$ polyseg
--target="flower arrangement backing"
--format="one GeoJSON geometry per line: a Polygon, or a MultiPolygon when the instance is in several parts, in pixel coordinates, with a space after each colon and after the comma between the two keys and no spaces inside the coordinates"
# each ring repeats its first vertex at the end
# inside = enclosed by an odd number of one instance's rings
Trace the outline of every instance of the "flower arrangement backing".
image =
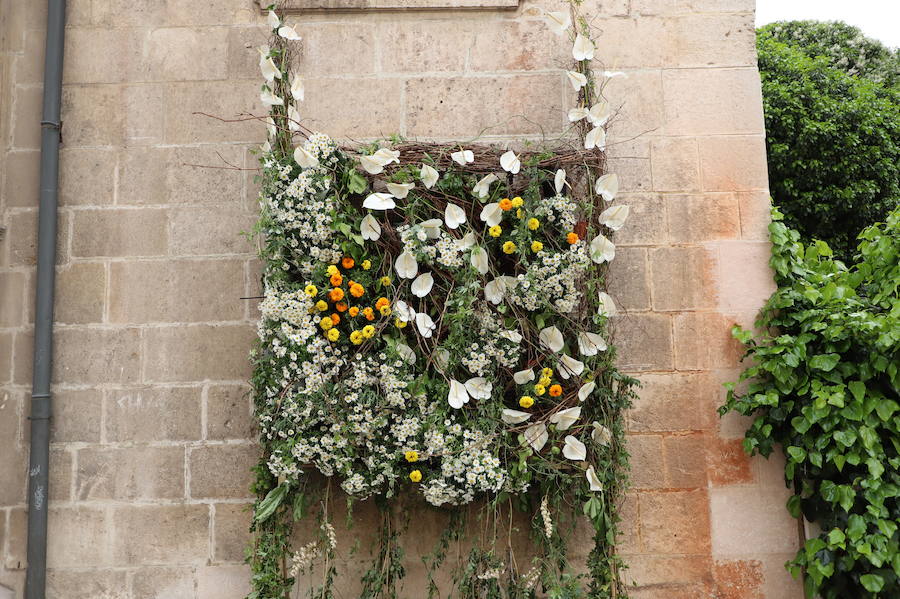
{"type": "Polygon", "coordinates": [[[338,547],[333,505],[340,490],[348,502],[376,502],[383,519],[370,567],[360,578],[361,598],[400,597],[405,569],[401,537],[411,510],[445,510],[450,522],[429,555],[419,556],[427,567],[428,598],[441,596],[438,573],[451,572],[451,597],[625,597],[615,546],[619,505],[627,478],[627,455],[623,447],[622,412],[630,406],[636,382],[614,368],[615,348],[608,340],[608,324],[616,309],[605,289],[607,264],[616,256],[611,234],[624,225],[629,207],[615,201],[619,179],[604,170],[605,131],[611,113],[591,67],[595,45],[574,1],[571,12],[545,14],[551,29],[572,39],[575,64],[567,76],[579,98],[569,115],[573,129],[559,140],[518,152],[482,144],[432,144],[393,139],[347,148],[305,128],[298,107],[305,97],[302,76],[290,72],[291,46],[301,35],[271,10],[272,42],[260,49],[269,139],[260,151],[261,213],[257,229],[264,268],[258,347],[253,351],[255,412],[265,455],[255,470],[254,541],[247,555],[253,571],[251,599],[287,598],[294,589],[319,598],[334,597],[340,559],[360,549],[338,547]],[[593,527],[593,547],[585,564],[570,563],[568,546],[579,524],[593,527]],[[511,538],[519,526],[531,530],[530,560],[518,559],[511,538]],[[297,548],[294,523],[315,519],[314,536],[297,548]],[[448,558],[452,544],[467,549],[458,559],[448,558]]]}

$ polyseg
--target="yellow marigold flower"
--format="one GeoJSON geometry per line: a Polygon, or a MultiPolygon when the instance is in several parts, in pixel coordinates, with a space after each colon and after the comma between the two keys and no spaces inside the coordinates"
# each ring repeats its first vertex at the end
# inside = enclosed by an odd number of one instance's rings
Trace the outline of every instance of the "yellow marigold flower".
{"type": "Polygon", "coordinates": [[[365,318],[370,321],[374,320],[374,313],[371,307],[365,307],[362,312],[365,318]]]}
{"type": "Polygon", "coordinates": [[[394,323],[397,328],[401,329],[406,327],[408,323],[398,318],[396,318],[394,323]]]}
{"type": "Polygon", "coordinates": [[[391,285],[391,281],[390,277],[386,276],[383,276],[380,280],[381,285],[385,286],[389,286],[391,285]]]}
{"type": "Polygon", "coordinates": [[[418,461],[419,457],[417,451],[412,450],[410,451],[405,452],[404,456],[407,462],[411,462],[410,463],[418,461]]]}
{"type": "Polygon", "coordinates": [[[539,396],[543,396],[546,392],[546,388],[543,384],[538,384],[534,386],[534,392],[539,396]]]}
{"type": "Polygon", "coordinates": [[[359,308],[355,306],[351,307],[350,307],[348,312],[351,317],[355,317],[357,316],[359,312],[359,308]]]}
{"type": "Polygon", "coordinates": [[[562,393],[562,387],[558,384],[553,384],[549,389],[549,393],[551,397],[559,397],[562,393]]]}
{"type": "Polygon", "coordinates": [[[496,225],[489,228],[489,235],[493,237],[499,237],[502,233],[502,228],[498,225],[496,225]]]}
{"type": "Polygon", "coordinates": [[[368,339],[374,336],[375,332],[375,327],[371,325],[366,325],[361,331],[364,338],[368,339]]]}
{"type": "Polygon", "coordinates": [[[390,305],[385,305],[387,306],[382,306],[379,310],[380,314],[383,316],[388,316],[390,315],[392,311],[390,305]]]}
{"type": "Polygon", "coordinates": [[[330,329],[334,326],[334,321],[329,317],[327,316],[322,318],[319,324],[322,329],[326,331],[330,329]]]}
{"type": "Polygon", "coordinates": [[[520,208],[524,203],[523,199],[521,197],[517,196],[511,200],[512,204],[512,206],[516,208],[520,208]]]}
{"type": "Polygon", "coordinates": [[[330,282],[333,287],[339,286],[343,283],[343,279],[341,273],[335,273],[330,276],[330,282]]]}
{"type": "Polygon", "coordinates": [[[325,301],[321,300],[320,300],[315,304],[315,308],[319,311],[325,311],[328,309],[328,305],[325,301]]]}
{"type": "Polygon", "coordinates": [[[523,408],[528,409],[534,405],[534,399],[529,396],[522,396],[519,401],[519,405],[523,408]]]}
{"type": "Polygon", "coordinates": [[[345,294],[342,288],[334,288],[329,292],[329,297],[333,302],[337,302],[345,298],[345,294]]]}
{"type": "Polygon", "coordinates": [[[519,209],[517,209],[516,216],[521,219],[523,216],[523,212],[521,208],[519,209]]]}
{"type": "Polygon", "coordinates": [[[578,234],[574,232],[571,232],[567,234],[566,238],[567,242],[571,245],[573,245],[578,242],[580,238],[579,238],[578,234]]]}
{"type": "Polygon", "coordinates": [[[538,229],[540,225],[540,221],[533,217],[527,221],[527,228],[533,231],[538,229]]]}
{"type": "Polygon", "coordinates": [[[503,244],[502,248],[503,252],[507,254],[511,254],[515,252],[517,248],[516,244],[512,241],[508,241],[503,244]]]}
{"type": "Polygon", "coordinates": [[[552,377],[553,373],[552,369],[548,367],[546,367],[541,370],[541,373],[542,377],[552,377]]]}
{"type": "Polygon", "coordinates": [[[340,336],[340,333],[338,329],[334,328],[333,328],[327,331],[327,337],[330,341],[334,342],[338,340],[340,336]]]}
{"type": "Polygon", "coordinates": [[[357,330],[350,333],[350,340],[354,345],[358,345],[362,343],[363,339],[363,335],[361,331],[357,330]]]}
{"type": "Polygon", "coordinates": [[[371,267],[371,261],[367,259],[362,262],[362,268],[365,270],[369,270],[371,267]]]}
{"type": "Polygon", "coordinates": [[[505,198],[500,200],[499,205],[501,209],[501,210],[506,211],[510,210],[513,206],[513,204],[511,200],[507,198],[505,198]]]}
{"type": "Polygon", "coordinates": [[[313,297],[317,295],[318,294],[318,290],[316,286],[311,284],[305,287],[304,291],[309,297],[313,297]]]}
{"type": "Polygon", "coordinates": [[[333,264],[328,266],[326,271],[329,276],[334,274],[339,273],[339,269],[334,265],[333,264]]]}
{"type": "Polygon", "coordinates": [[[531,245],[531,250],[536,253],[542,251],[543,247],[543,243],[539,241],[533,241],[531,245]]]}
{"type": "Polygon", "coordinates": [[[354,297],[358,298],[362,296],[365,292],[363,286],[357,283],[350,286],[350,292],[354,297]]]}
{"type": "Polygon", "coordinates": [[[384,297],[380,297],[376,302],[375,304],[375,308],[379,310],[384,306],[388,306],[390,305],[390,301],[388,298],[384,297]]]}
{"type": "Polygon", "coordinates": [[[539,379],[538,384],[546,387],[546,386],[550,385],[551,381],[551,377],[543,377],[543,376],[539,379]]]}
{"type": "Polygon", "coordinates": [[[422,479],[422,473],[418,470],[413,470],[409,475],[409,479],[414,483],[419,483],[422,479]]]}
{"type": "Polygon", "coordinates": [[[332,321],[335,325],[339,324],[340,320],[340,316],[336,313],[332,313],[330,317],[332,321]]]}

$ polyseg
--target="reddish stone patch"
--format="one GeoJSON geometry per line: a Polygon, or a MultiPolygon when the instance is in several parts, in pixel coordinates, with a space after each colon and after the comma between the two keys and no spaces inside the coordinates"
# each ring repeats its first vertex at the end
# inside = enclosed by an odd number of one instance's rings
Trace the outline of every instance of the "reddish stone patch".
{"type": "Polygon", "coordinates": [[[763,594],[760,587],[763,581],[763,571],[761,562],[754,560],[715,561],[713,572],[716,584],[716,591],[715,598],[720,599],[763,599],[763,594]]]}
{"type": "Polygon", "coordinates": [[[709,480],[713,486],[720,486],[747,483],[752,483],[754,478],[751,459],[743,450],[741,439],[722,439],[709,435],[707,442],[707,455],[709,480]]]}

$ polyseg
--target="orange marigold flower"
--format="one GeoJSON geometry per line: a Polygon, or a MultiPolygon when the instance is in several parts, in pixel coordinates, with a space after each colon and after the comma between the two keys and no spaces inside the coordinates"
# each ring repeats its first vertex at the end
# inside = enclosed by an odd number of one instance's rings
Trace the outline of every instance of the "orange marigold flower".
{"type": "Polygon", "coordinates": [[[571,245],[573,245],[578,242],[580,238],[578,234],[574,232],[571,232],[567,234],[566,238],[567,242],[571,245]]]}
{"type": "Polygon", "coordinates": [[[340,273],[336,273],[330,276],[330,282],[333,287],[337,287],[341,285],[343,281],[342,275],[340,273]]]}
{"type": "Polygon", "coordinates": [[[335,325],[339,324],[340,320],[340,316],[336,313],[331,313],[330,317],[332,321],[335,325]]]}
{"type": "Polygon", "coordinates": [[[344,257],[341,263],[344,269],[350,269],[354,267],[355,263],[354,259],[351,257],[344,257]]]}
{"type": "Polygon", "coordinates": [[[389,300],[385,297],[381,297],[376,301],[375,308],[375,309],[381,311],[382,307],[387,306],[390,304],[390,300],[389,300]]]}
{"type": "Polygon", "coordinates": [[[344,312],[348,310],[348,305],[344,302],[340,302],[335,305],[336,310],[339,312],[344,312]]]}
{"type": "Polygon", "coordinates": [[[500,199],[499,206],[503,211],[507,211],[512,209],[513,205],[512,201],[508,198],[500,199]]]}
{"type": "Polygon", "coordinates": [[[355,306],[349,308],[349,314],[352,318],[357,316],[359,312],[359,308],[355,306]]]}
{"type": "Polygon", "coordinates": [[[333,288],[329,293],[329,297],[333,302],[337,302],[344,299],[345,295],[343,289],[339,288],[333,288]]]}
{"type": "Polygon", "coordinates": [[[367,307],[363,309],[363,314],[367,320],[371,321],[375,319],[374,313],[371,307],[367,307]]]}
{"type": "Polygon", "coordinates": [[[360,284],[355,283],[350,286],[350,292],[354,297],[358,298],[362,296],[365,292],[364,288],[360,284]]]}
{"type": "Polygon", "coordinates": [[[562,388],[559,384],[555,384],[549,387],[549,395],[552,397],[559,397],[562,393],[562,388]]]}

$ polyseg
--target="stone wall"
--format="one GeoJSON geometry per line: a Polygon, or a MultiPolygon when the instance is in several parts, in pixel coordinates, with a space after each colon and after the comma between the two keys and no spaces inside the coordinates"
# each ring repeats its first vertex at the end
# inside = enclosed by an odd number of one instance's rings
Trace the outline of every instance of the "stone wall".
{"type": "MultiPolygon", "coordinates": [[[[256,45],[264,40],[263,21],[253,0],[69,0],[66,41],[49,549],[49,598],[240,598],[247,590],[247,569],[241,564],[247,529],[248,469],[257,459],[246,383],[255,312],[257,268],[252,247],[238,234],[253,223],[256,193],[252,172],[190,165],[255,166],[247,151],[265,137],[258,123],[223,123],[194,113],[200,111],[226,117],[253,110],[260,115],[256,45]]],[[[620,112],[612,132],[610,168],[620,175],[633,217],[619,236],[612,293],[627,313],[616,322],[622,366],[641,378],[645,386],[629,420],[634,485],[626,503],[622,550],[631,566],[625,577],[639,584],[632,597],[799,598],[802,592],[781,567],[797,547],[796,525],[786,514],[780,462],[747,459],[740,450],[743,422],[714,415],[724,395],[720,383],[737,376],[740,349],[728,336],[733,322],[748,323],[772,289],[766,238],[768,207],[762,113],[753,39],[753,0],[585,0],[587,12],[596,12],[603,66],[629,74],[611,81],[606,93],[620,112]]],[[[359,140],[396,132],[408,136],[467,139],[480,133],[503,139],[561,132],[571,93],[559,67],[565,63],[569,46],[545,30],[539,11],[553,0],[524,0],[517,11],[317,13],[302,18],[303,68],[308,78],[306,113],[314,128],[359,140]]],[[[25,480],[27,453],[44,15],[41,1],[0,0],[0,267],[0,582],[20,596],[24,578],[25,480]]]]}

